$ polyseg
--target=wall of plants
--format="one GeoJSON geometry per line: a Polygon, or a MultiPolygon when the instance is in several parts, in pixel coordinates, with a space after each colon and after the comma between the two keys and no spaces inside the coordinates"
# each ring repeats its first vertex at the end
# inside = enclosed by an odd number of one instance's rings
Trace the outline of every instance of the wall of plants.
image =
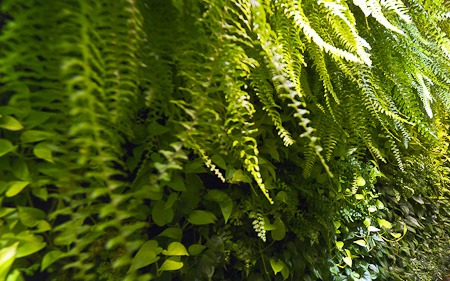
{"type": "Polygon", "coordinates": [[[0,10],[0,281],[51,280],[190,280],[357,280],[441,280],[450,269],[450,204],[448,200],[449,173],[450,45],[450,4],[441,0],[318,0],[113,0],[2,0],[0,10]]]}

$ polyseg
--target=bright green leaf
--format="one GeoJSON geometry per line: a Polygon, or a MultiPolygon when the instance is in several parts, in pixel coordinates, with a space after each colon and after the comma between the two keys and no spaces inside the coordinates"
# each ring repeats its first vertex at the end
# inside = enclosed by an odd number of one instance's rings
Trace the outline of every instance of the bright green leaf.
{"type": "Polygon", "coordinates": [[[368,209],[369,212],[372,213],[377,211],[377,208],[373,206],[370,206],[368,209]]]}
{"type": "Polygon", "coordinates": [[[285,266],[284,262],[280,260],[277,263],[274,259],[270,259],[270,263],[273,270],[275,274],[276,275],[279,271],[280,273],[285,266]]]}
{"type": "Polygon", "coordinates": [[[6,193],[7,198],[8,197],[12,197],[16,195],[22,191],[29,183],[28,181],[14,181],[9,183],[9,187],[6,193]]]}
{"type": "Polygon", "coordinates": [[[384,205],[381,201],[377,199],[376,202],[376,207],[381,210],[382,209],[384,209],[384,205]]]}
{"type": "Polygon", "coordinates": [[[16,257],[16,253],[19,242],[17,242],[12,245],[8,247],[3,247],[0,251],[0,281],[4,281],[8,275],[8,273],[16,257]]]}
{"type": "Polygon", "coordinates": [[[363,240],[356,240],[358,241],[354,241],[354,243],[359,245],[365,247],[367,246],[366,242],[363,240]]]}
{"type": "Polygon", "coordinates": [[[352,258],[350,257],[344,257],[343,260],[348,266],[352,267],[352,258]]]}
{"type": "Polygon", "coordinates": [[[356,184],[359,186],[364,186],[366,183],[365,179],[363,177],[359,176],[356,181],[356,184]]]}
{"type": "Polygon", "coordinates": [[[15,131],[21,130],[24,128],[20,122],[15,118],[11,116],[2,116],[4,117],[0,117],[0,128],[3,128],[8,130],[15,131]]]}
{"type": "Polygon", "coordinates": [[[163,255],[172,256],[180,256],[184,255],[188,256],[189,255],[184,245],[178,242],[173,242],[170,244],[169,245],[167,250],[163,250],[162,253],[163,255]]]}
{"type": "Polygon", "coordinates": [[[8,140],[4,139],[0,139],[0,157],[8,153],[9,152],[13,151],[15,148],[12,143],[8,140]]]}
{"type": "Polygon", "coordinates": [[[217,217],[213,214],[211,212],[200,210],[194,210],[189,216],[188,220],[191,224],[198,225],[202,225],[214,223],[217,219],[217,217]]]}
{"type": "Polygon", "coordinates": [[[379,218],[377,219],[380,226],[384,228],[390,229],[392,227],[391,223],[383,219],[379,219],[379,218]]]}
{"type": "Polygon", "coordinates": [[[389,233],[395,238],[400,238],[401,236],[401,234],[399,233],[389,233]]]}
{"type": "Polygon", "coordinates": [[[343,245],[344,247],[344,242],[340,241],[336,241],[336,245],[339,250],[342,251],[343,245]]]}
{"type": "Polygon", "coordinates": [[[52,155],[52,151],[48,142],[42,142],[33,147],[33,151],[34,155],[39,158],[45,160],[49,162],[54,163],[53,157],[52,155]]]}
{"type": "Polygon", "coordinates": [[[48,244],[44,242],[40,242],[38,241],[43,239],[35,239],[37,240],[27,241],[21,241],[17,249],[16,256],[18,258],[28,256],[43,249],[43,248],[48,244]]]}
{"type": "Polygon", "coordinates": [[[357,200],[363,200],[364,199],[364,195],[360,194],[356,194],[355,197],[357,200]]]}
{"type": "Polygon", "coordinates": [[[164,262],[159,269],[159,271],[172,271],[181,269],[183,266],[183,262],[179,262],[172,260],[169,259],[165,261],[164,262]]]}

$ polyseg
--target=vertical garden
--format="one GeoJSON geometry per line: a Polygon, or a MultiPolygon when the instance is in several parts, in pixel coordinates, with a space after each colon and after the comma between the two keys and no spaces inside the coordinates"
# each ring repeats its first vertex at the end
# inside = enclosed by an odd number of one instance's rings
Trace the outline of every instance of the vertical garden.
{"type": "Polygon", "coordinates": [[[450,271],[449,134],[450,114],[450,2],[441,0],[64,0],[4,0],[0,2],[0,281],[133,280],[349,280],[442,280],[450,271]]]}

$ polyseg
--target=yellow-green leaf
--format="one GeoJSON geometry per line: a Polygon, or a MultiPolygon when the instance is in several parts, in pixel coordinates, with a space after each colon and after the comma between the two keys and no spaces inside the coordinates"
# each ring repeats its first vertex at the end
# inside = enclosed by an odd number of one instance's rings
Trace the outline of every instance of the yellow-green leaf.
{"type": "Polygon", "coordinates": [[[352,267],[352,258],[350,257],[344,257],[343,260],[345,263],[351,267],[352,267]]]}
{"type": "Polygon", "coordinates": [[[342,251],[343,245],[344,247],[344,242],[340,241],[336,241],[336,245],[339,250],[342,251]]]}
{"type": "Polygon", "coordinates": [[[356,240],[358,241],[354,241],[354,243],[359,245],[365,247],[367,246],[366,242],[363,240],[356,240]]]}
{"type": "Polygon", "coordinates": [[[163,263],[159,269],[159,271],[171,271],[178,270],[184,266],[183,262],[179,262],[172,260],[168,259],[163,263]]]}
{"type": "Polygon", "coordinates": [[[170,244],[169,245],[167,250],[163,250],[162,253],[163,255],[174,256],[180,256],[184,255],[189,256],[189,255],[184,245],[178,242],[173,242],[170,244]]]}
{"type": "Polygon", "coordinates": [[[0,157],[15,149],[14,145],[8,140],[4,139],[0,139],[0,157]]]}
{"type": "Polygon", "coordinates": [[[380,226],[385,228],[390,229],[392,227],[391,223],[383,219],[377,219],[380,226]]]}
{"type": "Polygon", "coordinates": [[[360,186],[364,186],[366,183],[365,179],[360,176],[359,176],[356,181],[357,185],[360,186]]]}
{"type": "Polygon", "coordinates": [[[8,273],[16,257],[16,253],[19,242],[17,242],[12,245],[8,247],[5,247],[0,250],[0,281],[4,281],[8,275],[8,273]]]}
{"type": "Polygon", "coordinates": [[[364,199],[364,195],[360,194],[356,194],[355,197],[357,200],[361,200],[364,199]]]}
{"type": "Polygon", "coordinates": [[[24,128],[20,122],[18,120],[11,116],[3,116],[5,117],[0,117],[0,128],[3,128],[8,130],[15,131],[21,130],[24,128]]]}
{"type": "Polygon", "coordinates": [[[284,262],[280,260],[277,263],[274,259],[270,259],[270,263],[273,270],[276,276],[277,273],[282,271],[285,266],[284,262]]]}
{"type": "Polygon", "coordinates": [[[48,142],[42,142],[33,147],[33,151],[34,155],[39,158],[45,160],[49,162],[54,163],[53,157],[52,155],[52,151],[48,142]]]}
{"type": "Polygon", "coordinates": [[[28,181],[14,181],[9,183],[9,187],[6,193],[7,198],[8,197],[12,197],[16,195],[22,191],[29,183],[28,181]]]}

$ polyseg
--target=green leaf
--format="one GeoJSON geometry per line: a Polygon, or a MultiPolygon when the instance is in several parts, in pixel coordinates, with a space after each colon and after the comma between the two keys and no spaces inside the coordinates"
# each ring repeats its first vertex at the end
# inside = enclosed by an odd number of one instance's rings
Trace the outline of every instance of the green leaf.
{"type": "Polygon", "coordinates": [[[283,277],[283,280],[286,280],[289,276],[289,269],[286,265],[282,270],[281,273],[283,277]]]}
{"type": "Polygon", "coordinates": [[[381,201],[377,199],[376,202],[376,207],[381,210],[382,209],[384,209],[384,205],[381,201]]]}
{"type": "Polygon", "coordinates": [[[41,272],[43,271],[49,266],[59,259],[65,256],[66,255],[62,252],[58,250],[54,250],[47,253],[44,256],[41,263],[41,272]]]}
{"type": "Polygon", "coordinates": [[[288,199],[288,196],[286,192],[285,191],[281,191],[277,193],[276,197],[276,201],[278,201],[282,202],[287,203],[288,199]]]}
{"type": "Polygon", "coordinates": [[[268,219],[265,215],[264,217],[264,230],[269,231],[275,230],[276,228],[276,226],[270,222],[269,217],[268,219]]]}
{"type": "Polygon", "coordinates": [[[188,251],[192,257],[193,256],[200,254],[206,247],[205,245],[195,244],[191,245],[188,249],[188,251]]]}
{"type": "Polygon", "coordinates": [[[184,255],[189,256],[189,255],[184,245],[178,242],[173,242],[170,244],[169,245],[167,250],[163,250],[162,253],[163,255],[174,256],[180,256],[184,255]]]}
{"type": "Polygon", "coordinates": [[[365,247],[367,246],[366,242],[363,240],[356,240],[358,241],[354,241],[354,243],[359,245],[365,247]]]}
{"type": "Polygon", "coordinates": [[[18,158],[14,160],[12,169],[14,170],[12,171],[15,177],[21,180],[26,181],[30,181],[31,179],[30,174],[27,163],[22,158],[18,158]]]}
{"type": "Polygon", "coordinates": [[[46,188],[32,188],[31,191],[33,195],[43,200],[43,201],[47,201],[48,197],[48,192],[46,188]]]}
{"type": "Polygon", "coordinates": [[[225,170],[227,169],[227,166],[225,160],[221,157],[223,156],[218,155],[214,155],[211,157],[212,163],[213,161],[215,165],[216,164],[219,167],[225,170]]]}
{"type": "Polygon", "coordinates": [[[24,128],[20,122],[18,120],[11,116],[2,116],[4,117],[0,117],[0,128],[3,128],[8,130],[15,131],[21,130],[24,128]]]}
{"type": "Polygon", "coordinates": [[[50,224],[46,221],[44,220],[40,220],[37,225],[37,230],[33,232],[38,233],[40,233],[48,231],[52,229],[50,224]]]}
{"type": "Polygon", "coordinates": [[[8,273],[16,257],[16,253],[19,242],[17,242],[12,245],[8,247],[3,247],[0,251],[0,281],[4,281],[8,275],[8,273]]]}
{"type": "Polygon", "coordinates": [[[48,243],[42,242],[43,238],[39,236],[34,236],[34,239],[30,241],[21,241],[17,249],[16,256],[18,258],[28,256],[39,251],[44,248],[47,244],[48,243]]]}
{"type": "Polygon", "coordinates": [[[344,242],[340,241],[336,241],[336,245],[338,249],[338,250],[342,251],[343,245],[344,247],[344,242]]]}
{"type": "Polygon", "coordinates": [[[163,200],[159,200],[161,201],[157,201],[153,207],[152,214],[152,220],[160,227],[165,225],[170,222],[173,218],[173,210],[171,209],[165,209],[165,201],[163,200]]]}
{"type": "Polygon", "coordinates": [[[391,223],[383,219],[379,219],[379,218],[377,219],[380,226],[384,228],[390,229],[392,227],[391,223]]]}
{"type": "Polygon", "coordinates": [[[251,178],[244,174],[244,172],[240,169],[236,171],[235,172],[233,175],[232,182],[242,182],[251,183],[253,180],[251,178]]]}
{"type": "Polygon", "coordinates": [[[339,229],[341,225],[342,224],[338,221],[333,221],[333,223],[336,229],[339,229]]]}
{"type": "Polygon", "coordinates": [[[344,257],[343,260],[348,266],[352,267],[352,258],[350,257],[344,257]]]}
{"type": "Polygon", "coordinates": [[[22,224],[28,227],[32,227],[36,226],[39,222],[41,220],[45,218],[46,214],[42,210],[35,208],[18,206],[18,209],[19,219],[22,224]]]}
{"type": "Polygon", "coordinates": [[[198,225],[202,225],[214,223],[217,219],[217,217],[213,214],[211,212],[200,210],[194,210],[189,216],[188,220],[191,224],[198,225]]]}
{"type": "Polygon", "coordinates": [[[171,227],[166,229],[157,236],[159,236],[168,237],[177,240],[181,240],[182,236],[182,230],[179,228],[175,227],[171,227]]]}
{"type": "Polygon", "coordinates": [[[55,134],[53,133],[43,131],[33,130],[30,130],[23,132],[19,139],[24,143],[29,143],[36,142],[44,140],[51,139],[55,137],[55,134]]]}
{"type": "Polygon", "coordinates": [[[274,224],[276,228],[276,229],[271,231],[271,235],[273,240],[278,241],[282,240],[285,236],[286,234],[286,230],[285,226],[283,222],[280,218],[276,218],[274,224]]]}
{"type": "Polygon", "coordinates": [[[6,193],[7,198],[8,197],[12,197],[20,193],[30,182],[26,181],[14,181],[9,183],[9,187],[6,193]]]}
{"type": "Polygon", "coordinates": [[[390,233],[393,237],[397,239],[401,237],[401,233],[390,233]]]}
{"type": "Polygon", "coordinates": [[[281,272],[286,265],[285,265],[283,261],[279,260],[277,263],[274,259],[270,259],[270,263],[273,270],[275,274],[275,275],[279,272],[281,272]]]}
{"type": "Polygon", "coordinates": [[[183,266],[184,265],[183,262],[179,262],[172,260],[169,259],[165,261],[164,262],[159,269],[159,271],[172,271],[181,269],[183,266]]]}
{"type": "Polygon", "coordinates": [[[0,139],[0,157],[8,153],[9,152],[13,151],[15,148],[12,143],[8,140],[4,139],[0,139]]]}
{"type": "Polygon", "coordinates": [[[377,211],[377,208],[373,206],[370,206],[368,209],[369,212],[372,213],[377,211]]]}
{"type": "Polygon", "coordinates": [[[364,199],[364,195],[360,194],[355,194],[355,198],[358,200],[363,200],[364,199]]]}
{"type": "Polygon", "coordinates": [[[178,194],[176,193],[171,193],[168,198],[164,206],[165,211],[166,210],[172,208],[173,205],[178,198],[178,194]]]}
{"type": "Polygon", "coordinates": [[[160,258],[158,255],[162,252],[162,248],[158,246],[158,242],[155,240],[152,240],[145,242],[141,247],[132,260],[132,263],[129,272],[132,271],[137,270],[141,268],[149,265],[159,260],[160,258]]]}
{"type": "Polygon", "coordinates": [[[34,155],[39,158],[45,160],[49,162],[54,163],[53,157],[52,155],[51,144],[47,142],[42,142],[33,147],[33,151],[34,155]]]}
{"type": "Polygon", "coordinates": [[[222,191],[213,189],[215,190],[209,190],[207,194],[203,197],[207,200],[213,201],[218,203],[220,207],[225,220],[225,225],[231,215],[233,206],[233,202],[229,196],[229,195],[222,191]]]}
{"type": "Polygon", "coordinates": [[[173,190],[178,191],[186,191],[186,187],[184,181],[184,180],[181,175],[177,175],[172,178],[172,179],[167,185],[173,189],[173,190]]]}
{"type": "Polygon", "coordinates": [[[359,186],[364,186],[366,183],[365,179],[363,177],[359,176],[356,181],[356,184],[359,186]]]}

